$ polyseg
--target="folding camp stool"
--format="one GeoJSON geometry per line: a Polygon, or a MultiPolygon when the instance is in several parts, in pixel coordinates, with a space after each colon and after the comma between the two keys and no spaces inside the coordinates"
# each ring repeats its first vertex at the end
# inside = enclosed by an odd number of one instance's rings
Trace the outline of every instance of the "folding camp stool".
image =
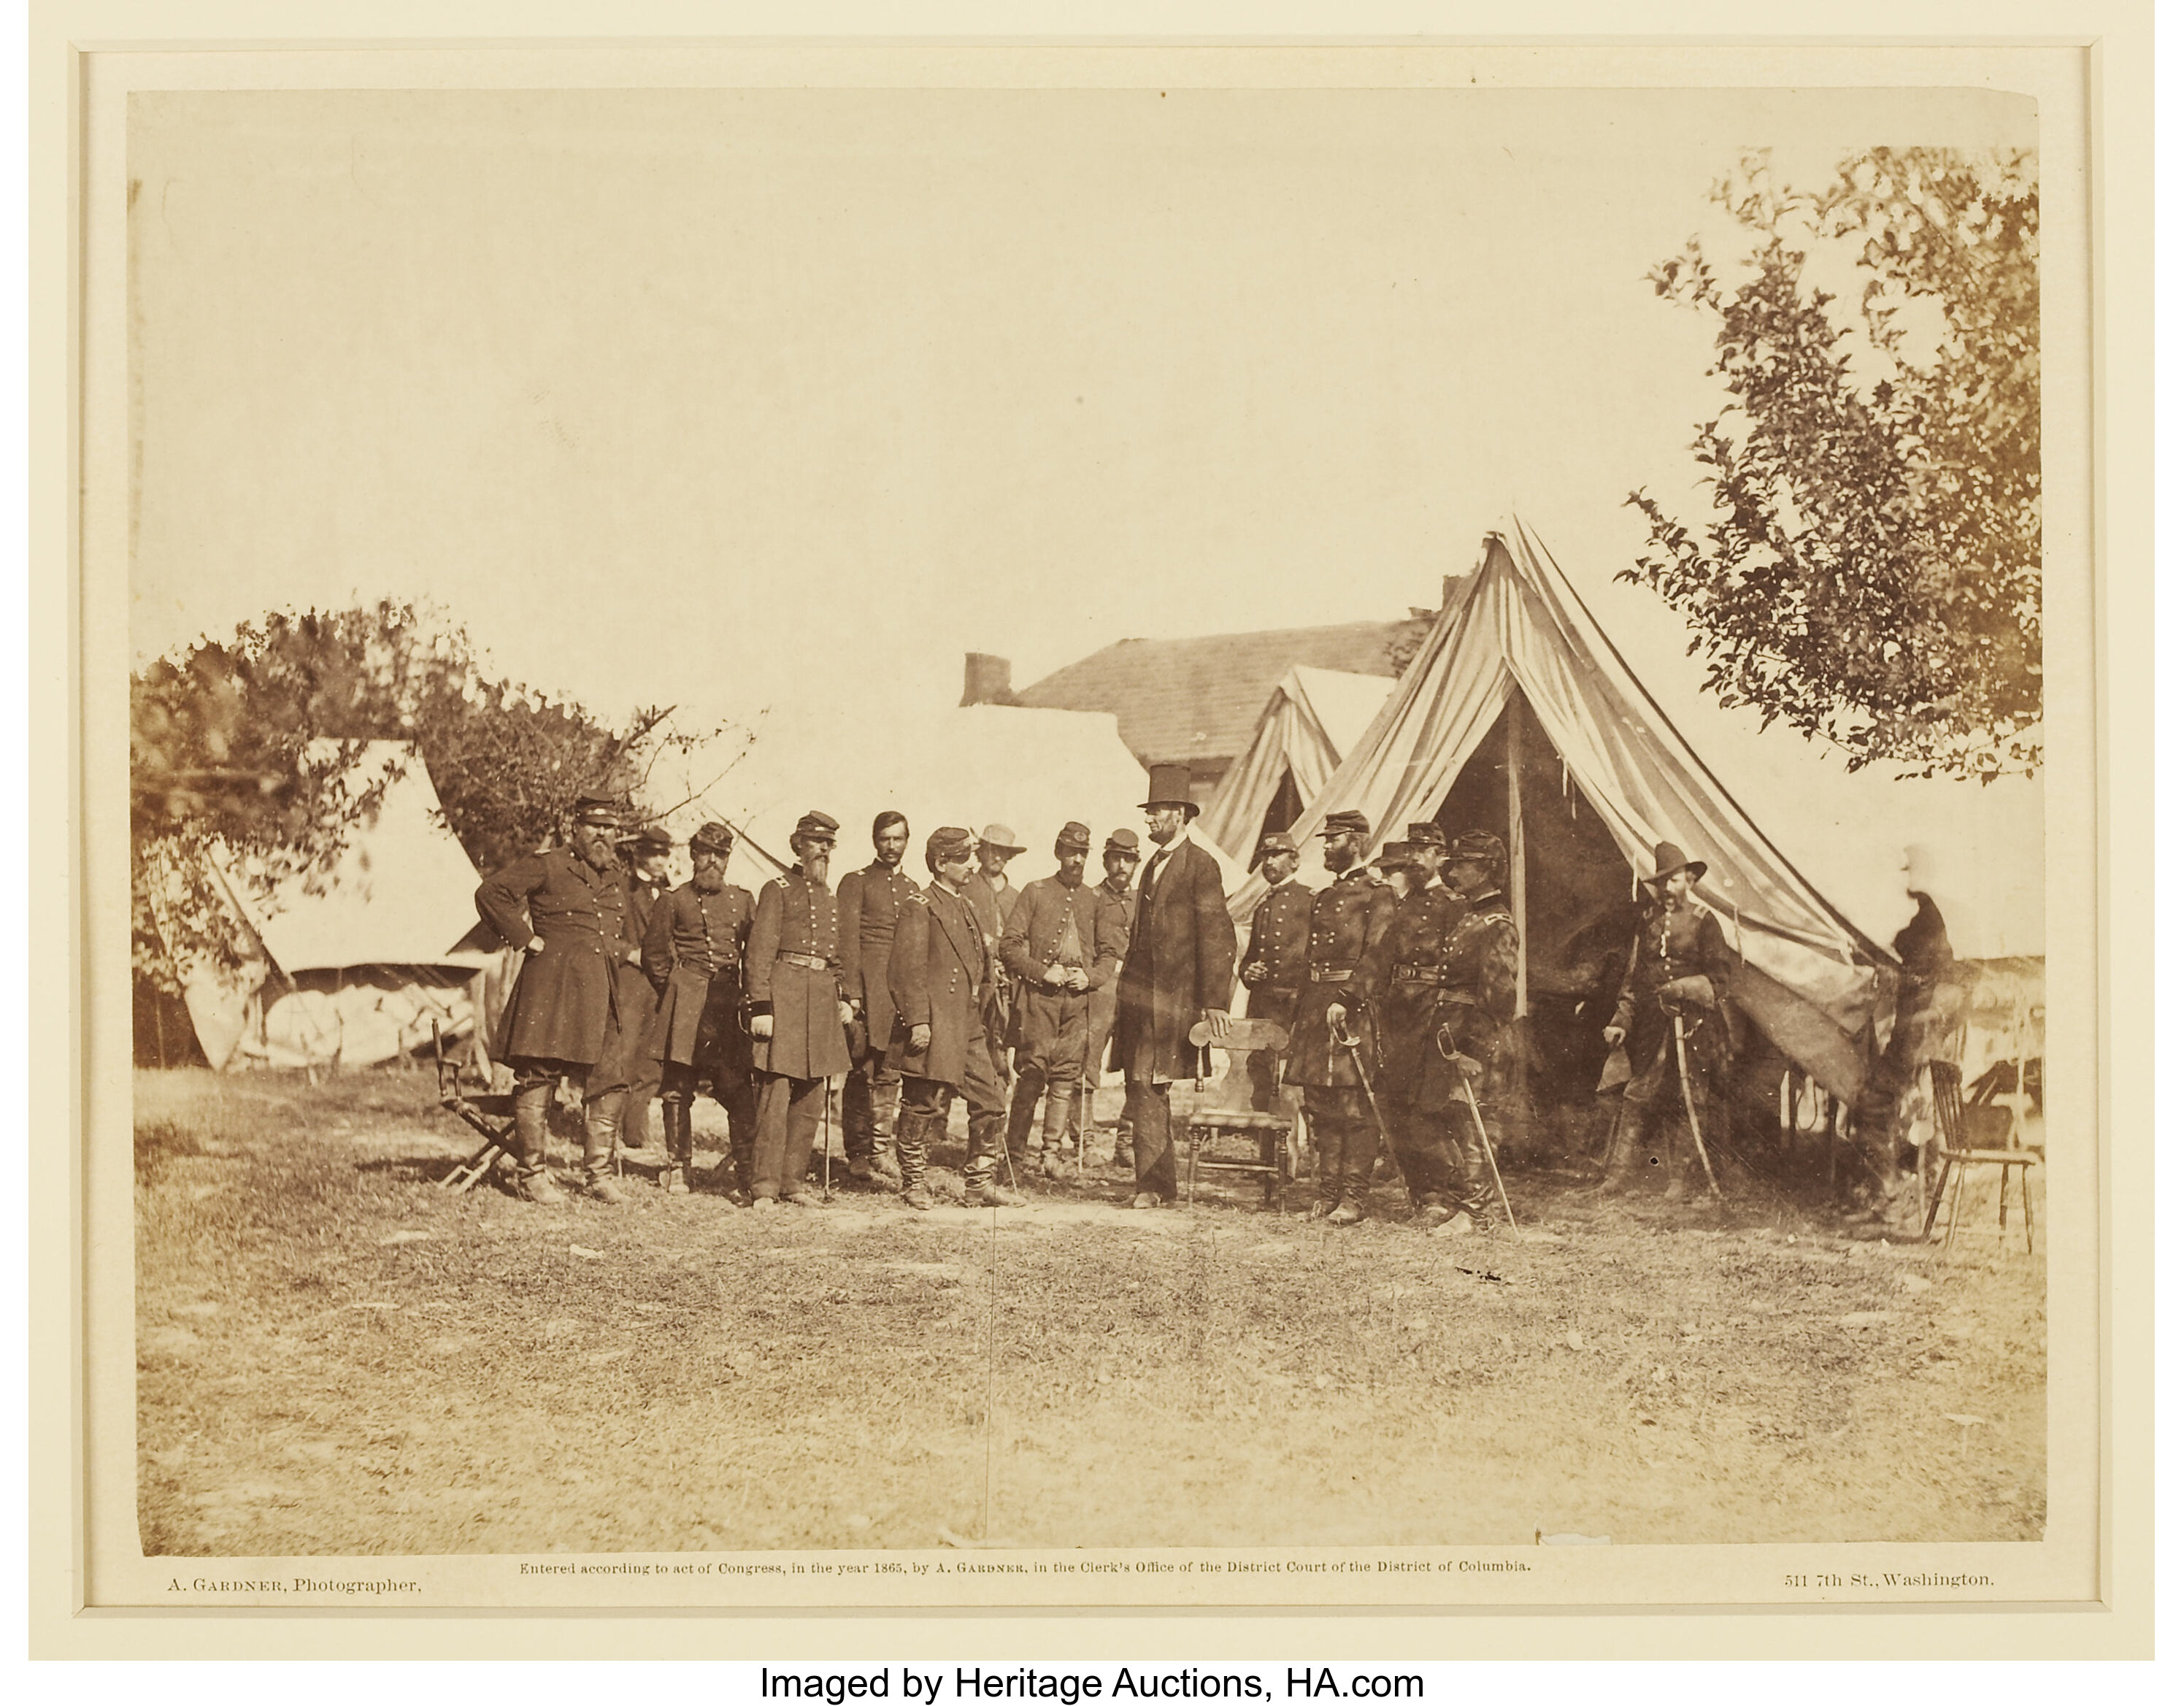
{"type": "Polygon", "coordinates": [[[1962,1097],[1959,1068],[1944,1062],[1930,1062],[1936,1128],[1940,1135],[1941,1172],[1927,1208],[1924,1234],[1929,1240],[1944,1195],[1950,1195],[1949,1222],[1943,1240],[1945,1249],[1952,1243],[1960,1218],[1966,1175],[1972,1166],[1992,1165],[2001,1168],[1997,1228],[2006,1237],[2008,1196],[2012,1169],[2016,1169],[2028,1255],[2034,1251],[2033,1213],[2029,1190],[2029,1168],[2040,1159],[2037,1151],[2015,1146],[2013,1121],[2010,1147],[1973,1146],[1966,1138],[1967,1120],[1962,1097]]]}
{"type": "Polygon", "coordinates": [[[458,1117],[486,1140],[482,1146],[439,1181],[440,1188],[468,1190],[484,1180],[503,1153],[517,1163],[521,1159],[513,1140],[515,1096],[511,1094],[468,1095],[461,1087],[460,1062],[446,1056],[439,1023],[433,1021],[432,1035],[440,1107],[458,1117]]]}
{"type": "MultiPolygon", "coordinates": [[[[1284,1051],[1290,1043],[1288,1030],[1268,1019],[1232,1019],[1228,1037],[1214,1040],[1203,1020],[1194,1025],[1189,1035],[1195,1048],[1217,1047],[1230,1057],[1220,1101],[1213,1106],[1194,1106],[1186,1121],[1188,1147],[1184,1191],[1185,1204],[1192,1202],[1199,1168],[1256,1175],[1262,1179],[1265,1207],[1278,1207],[1283,1186],[1293,1176],[1290,1143],[1294,1121],[1287,1111],[1262,1112],[1250,1108],[1251,1084],[1244,1057],[1260,1051],[1284,1051]],[[1255,1138],[1256,1158],[1249,1161],[1201,1155],[1224,1135],[1255,1138]]],[[[1197,1090],[1203,1096],[1206,1080],[1200,1079],[1197,1090]]]]}

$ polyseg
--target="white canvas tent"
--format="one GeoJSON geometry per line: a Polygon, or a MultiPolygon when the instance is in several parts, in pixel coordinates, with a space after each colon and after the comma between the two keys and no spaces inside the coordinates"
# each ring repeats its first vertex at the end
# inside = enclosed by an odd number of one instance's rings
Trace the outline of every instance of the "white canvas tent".
{"type": "MultiPolygon", "coordinates": [[[[753,889],[783,870],[794,825],[807,809],[826,811],[841,824],[831,880],[870,861],[870,823],[884,809],[903,811],[912,830],[905,871],[924,882],[923,839],[934,828],[952,824],[978,833],[990,822],[1007,825],[1027,850],[1009,868],[1016,884],[1051,873],[1053,841],[1065,822],[1082,822],[1090,828],[1095,849],[1088,869],[1097,878],[1100,845],[1114,828],[1142,829],[1146,773],[1122,741],[1112,714],[984,705],[944,708],[894,707],[854,715],[831,704],[774,706],[721,739],[655,766],[638,803],[662,818],[681,841],[708,818],[726,822],[738,834],[729,879],[753,889]]],[[[1223,871],[1232,888],[1243,874],[1231,866],[1223,871]]]]}
{"type": "Polygon", "coordinates": [[[1246,866],[1253,863],[1261,835],[1269,830],[1285,829],[1317,794],[1386,701],[1396,683],[1388,677],[1300,666],[1290,669],[1270,695],[1244,751],[1235,759],[1207,802],[1199,828],[1205,839],[1246,866]]]}
{"type": "Polygon", "coordinates": [[[266,900],[253,905],[239,873],[215,867],[213,875],[256,951],[239,975],[201,966],[185,974],[185,997],[201,1047],[214,1068],[359,1066],[377,1063],[429,1045],[434,1020],[451,1041],[471,1034],[485,969],[496,956],[464,945],[478,926],[474,901],[478,873],[439,815],[439,800],[425,767],[407,742],[370,741],[341,785],[361,791],[387,779],[376,811],[353,829],[338,866],[326,877],[285,881],[266,900]]]}
{"type": "MultiPolygon", "coordinates": [[[[1957,886],[2020,895],[2039,888],[2037,790],[2007,800],[2015,816],[1983,836],[1963,817],[1970,793],[1859,778],[1848,790],[1820,783],[1825,761],[1808,755],[1800,767],[1749,769],[1768,779],[1762,823],[1728,790],[1635,675],[1535,536],[1518,522],[1490,538],[1479,570],[1457,592],[1378,716],[1294,827],[1310,836],[1334,810],[1362,810],[1378,844],[1400,837],[1407,822],[1435,817],[1490,739],[1517,744],[1489,755],[1503,799],[1471,798],[1475,825],[1513,836],[1511,900],[1526,921],[1521,837],[1527,821],[1558,826],[1575,803],[1552,799],[1556,783],[1589,807],[1629,873],[1650,867],[1653,845],[1669,839],[1709,865],[1699,898],[1719,915],[1743,962],[1733,992],[1744,1012],[1790,1056],[1836,1096],[1853,1096],[1892,1012],[1893,956],[1883,945],[1911,914],[1903,888],[1903,846],[1925,835],[1950,850],[1957,886]],[[1809,881],[1802,867],[1809,849],[1859,874],[1857,911],[1809,881]],[[1854,794],[1869,804],[1855,824],[1828,811],[1854,794]],[[1551,801],[1518,798],[1530,776],[1535,793],[1544,760],[1551,801]],[[1550,750],[1522,750],[1528,731],[1550,750]],[[1982,875],[1969,867],[1984,864],[2013,868],[1982,875]]],[[[1245,918],[1264,891],[1256,877],[1232,895],[1232,912],[1245,918]]],[[[1527,964],[1536,959],[1537,917],[1527,939],[1527,964]]]]}

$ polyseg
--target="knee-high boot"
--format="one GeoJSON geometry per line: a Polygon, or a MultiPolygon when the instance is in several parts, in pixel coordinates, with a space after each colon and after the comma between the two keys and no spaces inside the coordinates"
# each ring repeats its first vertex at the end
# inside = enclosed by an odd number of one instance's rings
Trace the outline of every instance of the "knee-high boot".
{"type": "Polygon", "coordinates": [[[687,1194],[689,1188],[688,1175],[693,1153],[689,1104],[686,1100],[663,1100],[661,1105],[668,1163],[661,1176],[661,1185],[671,1194],[687,1194]]]}
{"type": "Polygon", "coordinates": [[[922,1210],[932,1207],[933,1201],[924,1182],[928,1162],[928,1144],[937,1123],[928,1114],[904,1107],[898,1113],[894,1141],[902,1182],[901,1194],[906,1206],[922,1210]]]}
{"type": "Polygon", "coordinates": [[[560,1201],[562,1195],[545,1173],[548,1112],[553,1093],[551,1082],[526,1087],[516,1094],[514,1105],[514,1144],[516,1151],[517,1188],[520,1194],[530,1201],[542,1202],[560,1201]]]}
{"type": "Polygon", "coordinates": [[[1622,1194],[1629,1190],[1640,1162],[1640,1143],[1643,1123],[1642,1115],[1626,1101],[1617,1101],[1605,1172],[1596,1188],[1602,1195],[1622,1194]]]}
{"type": "Polygon", "coordinates": [[[620,1202],[625,1197],[611,1175],[612,1157],[626,1092],[616,1090],[604,1094],[587,1102],[582,1168],[587,1193],[606,1202],[620,1202]]]}

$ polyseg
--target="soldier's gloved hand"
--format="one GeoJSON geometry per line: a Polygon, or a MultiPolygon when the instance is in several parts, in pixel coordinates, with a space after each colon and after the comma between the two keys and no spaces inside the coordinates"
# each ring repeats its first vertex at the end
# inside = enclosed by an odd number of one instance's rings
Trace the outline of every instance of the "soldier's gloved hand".
{"type": "Polygon", "coordinates": [[[752,1017],[749,1023],[750,1034],[755,1039],[763,1040],[771,1039],[773,1034],[773,1017],[770,1014],[759,1014],[752,1017]]]}
{"type": "Polygon", "coordinates": [[[1089,977],[1086,972],[1079,967],[1072,967],[1067,970],[1067,986],[1071,992],[1082,992],[1089,988],[1089,977]]]}
{"type": "Polygon", "coordinates": [[[1342,1003],[1337,1002],[1329,1005],[1326,1011],[1326,1021],[1330,1034],[1347,1032],[1349,1016],[1348,1009],[1342,1003]]]}
{"type": "Polygon", "coordinates": [[[626,951],[623,957],[625,962],[634,966],[642,965],[643,951],[640,947],[632,946],[626,951]]]}
{"type": "Polygon", "coordinates": [[[533,934],[525,945],[524,951],[527,954],[536,954],[543,951],[546,945],[542,936],[533,934]]]}
{"type": "Polygon", "coordinates": [[[844,1028],[852,1023],[855,1017],[855,1011],[850,1002],[844,1001],[838,1001],[838,1011],[839,1017],[839,1022],[844,1028]]]}
{"type": "Polygon", "coordinates": [[[1602,1035],[1611,1049],[1621,1046],[1627,1034],[1621,1026],[1612,1023],[1603,1029],[1602,1035]]]}
{"type": "Polygon", "coordinates": [[[1060,988],[1066,985],[1069,979],[1069,973],[1067,968],[1057,963],[1048,967],[1042,981],[1048,986],[1060,988]]]}
{"type": "Polygon", "coordinates": [[[931,1026],[927,1023],[916,1023],[910,1028],[910,1048],[912,1052],[922,1052],[929,1047],[931,1038],[931,1026]]]}

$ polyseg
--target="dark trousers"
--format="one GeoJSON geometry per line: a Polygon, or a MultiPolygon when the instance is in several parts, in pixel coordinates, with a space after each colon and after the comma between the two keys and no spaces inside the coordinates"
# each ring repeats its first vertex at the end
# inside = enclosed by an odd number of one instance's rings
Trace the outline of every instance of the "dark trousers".
{"type": "Polygon", "coordinates": [[[827,1096],[827,1080],[822,1078],[794,1079],[771,1073],[758,1073],[757,1114],[751,1185],[754,1197],[780,1197],[803,1190],[815,1138],[827,1096]]]}
{"type": "Polygon", "coordinates": [[[868,1049],[853,1064],[844,1084],[843,1112],[844,1153],[850,1160],[866,1159],[877,1153],[882,1139],[893,1137],[901,1093],[901,1073],[888,1066],[886,1048],[868,1049]]]}
{"type": "MultiPolygon", "coordinates": [[[[1460,1134],[1469,1123],[1468,1112],[1442,1107],[1405,1109],[1393,1119],[1396,1157],[1413,1202],[1421,1207],[1434,1204],[1464,1207],[1468,1212],[1477,1212],[1462,1193],[1469,1176],[1464,1172],[1460,1134]]],[[[1483,1156],[1479,1160],[1479,1172],[1484,1175],[1483,1156]]]]}
{"type": "Polygon", "coordinates": [[[1176,1169],[1171,1129],[1170,1084],[1133,1079],[1126,1079],[1124,1118],[1132,1129],[1137,1190],[1172,1202],[1177,1192],[1176,1169]]]}
{"type": "Polygon", "coordinates": [[[940,1080],[907,1076],[904,1077],[898,1140],[905,1187],[922,1179],[930,1144],[944,1134],[951,1102],[959,1095],[967,1105],[969,1130],[964,1178],[967,1185],[990,1182],[998,1168],[1005,1110],[1004,1093],[998,1069],[982,1032],[973,1032],[967,1052],[963,1081],[959,1086],[940,1080]]]}
{"type": "Polygon", "coordinates": [[[1304,1089],[1304,1106],[1318,1151],[1318,1197],[1326,1204],[1338,1203],[1347,1192],[1362,1202],[1369,1188],[1373,1168],[1378,1154],[1380,1135],[1369,1102],[1362,1089],[1307,1084],[1304,1089]]]}
{"type": "Polygon", "coordinates": [[[750,1187],[758,1107],[755,1088],[746,1074],[722,1086],[697,1065],[670,1062],[662,1064],[660,1096],[663,1106],[682,1117],[670,1118],[670,1164],[688,1167],[691,1162],[690,1129],[687,1117],[699,1094],[710,1094],[727,1113],[730,1129],[729,1156],[738,1182],[744,1189],[750,1187]]]}

